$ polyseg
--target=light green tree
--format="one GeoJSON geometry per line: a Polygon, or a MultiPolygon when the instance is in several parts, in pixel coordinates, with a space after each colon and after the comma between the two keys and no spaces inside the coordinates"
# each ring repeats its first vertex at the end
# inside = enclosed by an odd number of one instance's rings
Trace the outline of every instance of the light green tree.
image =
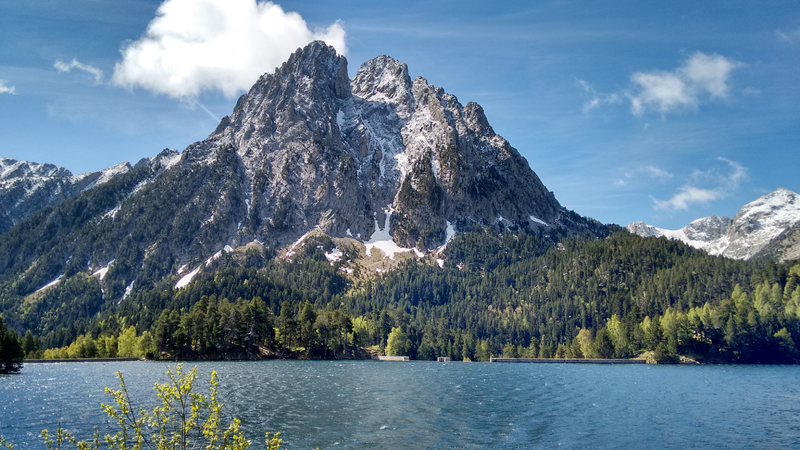
{"type": "Polygon", "coordinates": [[[139,346],[139,339],[137,338],[135,325],[121,331],[118,340],[118,348],[117,355],[121,358],[137,358],[141,357],[141,350],[139,346]]]}
{"type": "MultiPolygon", "coordinates": [[[[46,429],[41,433],[48,449],[61,449],[68,446],[84,450],[100,449],[103,442],[111,449],[130,450],[184,450],[193,448],[236,450],[247,449],[251,443],[241,432],[240,421],[234,418],[226,428],[221,424],[222,406],[218,400],[218,379],[216,371],[212,372],[208,396],[194,391],[194,383],[197,377],[197,367],[186,373],[180,363],[174,370],[167,369],[168,382],[155,384],[154,389],[160,402],[151,412],[141,408],[136,409],[131,402],[122,373],[116,372],[120,382],[120,390],[105,388],[115,404],[101,406],[118,430],[114,435],[108,434],[101,438],[97,430],[91,441],[79,440],[60,426],[52,436],[46,429]]],[[[282,442],[279,432],[273,435],[266,433],[266,450],[278,450],[282,442]]]]}
{"type": "Polygon", "coordinates": [[[399,356],[406,355],[411,348],[412,344],[406,333],[405,333],[401,327],[393,327],[387,339],[386,354],[390,356],[399,356]]]}
{"type": "Polygon", "coordinates": [[[593,342],[592,331],[583,327],[579,332],[576,338],[579,344],[581,352],[584,358],[588,358],[590,359],[595,357],[593,342]]]}

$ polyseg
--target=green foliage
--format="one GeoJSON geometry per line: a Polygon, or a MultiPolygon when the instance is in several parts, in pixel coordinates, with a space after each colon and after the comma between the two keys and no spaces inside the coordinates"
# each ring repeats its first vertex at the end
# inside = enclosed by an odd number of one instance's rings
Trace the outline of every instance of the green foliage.
{"type": "Polygon", "coordinates": [[[137,337],[135,326],[131,326],[121,332],[118,339],[117,356],[121,358],[137,358],[142,356],[142,352],[139,346],[139,341],[137,337]]]}
{"type": "Polygon", "coordinates": [[[411,348],[412,344],[407,335],[401,327],[393,327],[388,337],[385,351],[387,356],[406,356],[411,348]]]}
{"type": "Polygon", "coordinates": [[[673,364],[677,362],[677,356],[669,352],[668,348],[664,342],[658,344],[653,352],[652,358],[652,362],[656,364],[673,364]]]}
{"type": "Polygon", "coordinates": [[[0,435],[0,447],[4,448],[8,450],[13,450],[14,448],[13,444],[9,442],[8,443],[2,435],[0,435]]]}
{"type": "Polygon", "coordinates": [[[0,374],[6,374],[18,372],[21,368],[24,355],[22,344],[20,339],[16,332],[6,326],[2,316],[0,316],[0,374]]]}
{"type": "Polygon", "coordinates": [[[32,332],[29,329],[25,334],[25,335],[22,341],[22,349],[26,359],[40,359],[43,357],[43,353],[40,347],[39,340],[38,338],[34,336],[32,332]]]}
{"type": "MultiPolygon", "coordinates": [[[[197,367],[185,373],[181,364],[167,371],[168,382],[155,384],[154,390],[160,403],[150,411],[134,407],[128,394],[123,375],[117,372],[120,383],[120,390],[106,389],[114,404],[101,406],[118,431],[114,434],[106,434],[101,441],[98,431],[91,441],[79,440],[59,426],[54,436],[44,429],[42,435],[48,449],[60,449],[68,445],[82,450],[99,449],[104,442],[110,449],[129,449],[134,450],[149,449],[168,450],[200,448],[211,449],[246,449],[251,445],[241,432],[239,419],[234,418],[227,427],[222,424],[222,405],[218,400],[218,378],[216,372],[212,372],[208,395],[197,393],[194,388],[197,375],[197,367]]],[[[278,450],[282,442],[279,432],[272,436],[267,432],[265,442],[267,450],[278,450]]]]}

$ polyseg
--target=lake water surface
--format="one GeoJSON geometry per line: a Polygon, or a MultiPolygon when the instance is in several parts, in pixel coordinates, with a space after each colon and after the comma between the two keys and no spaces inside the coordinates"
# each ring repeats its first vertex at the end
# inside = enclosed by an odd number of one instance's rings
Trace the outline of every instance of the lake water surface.
{"type": "MultiPolygon", "coordinates": [[[[262,448],[264,430],[280,431],[289,448],[578,448],[720,448],[800,448],[800,366],[683,366],[390,362],[362,361],[196,362],[203,382],[217,369],[224,408],[241,419],[254,448],[262,448]]],[[[0,377],[0,433],[20,448],[43,448],[39,434],[43,428],[55,429],[59,421],[64,428],[88,438],[96,425],[102,433],[111,431],[99,403],[109,401],[103,387],[117,387],[116,370],[122,371],[135,402],[151,403],[153,382],[165,382],[166,363],[149,362],[96,363],[28,364],[20,375],[0,377]]]]}

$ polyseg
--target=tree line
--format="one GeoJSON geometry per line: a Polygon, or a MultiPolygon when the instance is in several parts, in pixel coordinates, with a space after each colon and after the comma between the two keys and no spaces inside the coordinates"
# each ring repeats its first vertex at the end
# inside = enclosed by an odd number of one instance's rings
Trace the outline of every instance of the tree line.
{"type": "Polygon", "coordinates": [[[798,355],[794,340],[800,331],[800,265],[737,261],[711,256],[678,242],[654,238],[642,238],[618,229],[606,239],[564,238],[557,246],[537,234],[480,229],[455,237],[445,249],[443,268],[432,262],[411,261],[385,275],[367,276],[361,266],[362,276],[347,277],[342,269],[354,266],[357,249],[346,249],[342,261],[330,262],[324,256],[335,244],[327,237],[310,238],[291,260],[274,258],[274,252],[250,249],[241,257],[223,255],[185,289],[161,288],[144,291],[116,305],[104,304],[94,316],[67,323],[54,319],[39,337],[43,348],[58,348],[59,354],[85,354],[95,347],[97,355],[112,353],[114,338],[118,344],[133,325],[138,355],[150,357],[202,359],[288,357],[331,358],[364,357],[364,348],[374,353],[403,354],[419,360],[447,356],[455,360],[485,361],[494,356],[554,358],[630,358],[648,351],[656,361],[671,361],[684,354],[706,361],[749,363],[796,363],[798,355]]]}

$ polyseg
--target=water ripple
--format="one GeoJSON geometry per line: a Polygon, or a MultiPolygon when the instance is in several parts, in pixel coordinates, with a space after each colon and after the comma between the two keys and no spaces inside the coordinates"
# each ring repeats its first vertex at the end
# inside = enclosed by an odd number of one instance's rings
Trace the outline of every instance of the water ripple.
{"type": "MultiPolygon", "coordinates": [[[[358,448],[548,448],[556,446],[594,448],[638,448],[755,447],[788,448],[800,446],[800,368],[760,366],[663,366],[528,364],[397,363],[369,361],[266,361],[197,363],[203,386],[214,368],[219,372],[221,397],[227,411],[235,413],[252,441],[260,443],[263,430],[281,431],[290,448],[358,448]]],[[[88,436],[97,425],[102,433],[111,429],[98,405],[108,400],[102,388],[118,385],[113,372],[122,370],[134,399],[150,398],[153,382],[164,381],[165,363],[29,364],[20,376],[0,377],[0,432],[21,448],[40,448],[39,432],[44,428],[53,429],[59,421],[66,428],[88,436]]]]}

